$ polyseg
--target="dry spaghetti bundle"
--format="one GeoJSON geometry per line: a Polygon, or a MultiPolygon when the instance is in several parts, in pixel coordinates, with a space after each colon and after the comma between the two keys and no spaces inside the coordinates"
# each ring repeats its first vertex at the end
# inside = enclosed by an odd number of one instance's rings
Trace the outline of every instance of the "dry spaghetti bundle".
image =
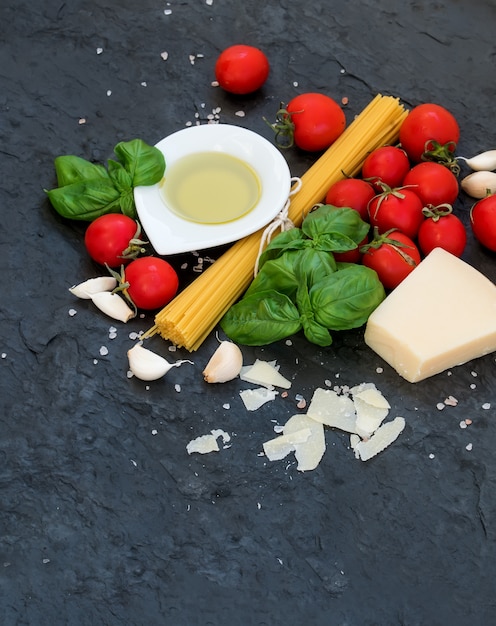
{"type": "MultiPolygon", "coordinates": [[[[154,326],[145,333],[144,337],[149,337],[157,333],[177,345],[191,351],[197,350],[226,312],[239,298],[249,286],[257,259],[263,234],[261,230],[238,241],[155,316],[154,326]]],[[[333,144],[301,177],[301,189],[292,197],[288,212],[288,216],[296,226],[300,226],[305,216],[315,204],[322,202],[329,187],[342,178],[354,176],[360,171],[363,162],[368,154],[377,147],[397,142],[400,126],[408,113],[396,98],[378,94],[356,118],[333,144]]]]}

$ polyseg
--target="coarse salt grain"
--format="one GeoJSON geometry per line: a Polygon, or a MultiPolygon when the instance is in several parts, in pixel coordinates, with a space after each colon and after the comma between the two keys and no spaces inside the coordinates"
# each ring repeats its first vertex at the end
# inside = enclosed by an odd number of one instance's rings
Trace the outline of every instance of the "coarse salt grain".
{"type": "Polygon", "coordinates": [[[437,403],[436,408],[439,410],[443,410],[445,408],[445,404],[440,402],[441,403],[437,403]]]}
{"type": "Polygon", "coordinates": [[[465,421],[463,419],[459,424],[460,428],[465,429],[467,428],[467,425],[465,421]]]}
{"type": "Polygon", "coordinates": [[[162,51],[160,55],[163,60],[166,61],[168,59],[169,55],[170,54],[166,51],[162,51]]]}
{"type": "Polygon", "coordinates": [[[78,120],[78,124],[80,125],[84,125],[86,122],[86,118],[81,118],[78,120]]]}
{"type": "Polygon", "coordinates": [[[99,55],[103,53],[103,48],[99,47],[96,50],[96,54],[99,55]]]}
{"type": "Polygon", "coordinates": [[[474,444],[471,443],[467,444],[466,449],[467,451],[471,451],[473,449],[473,445],[474,444]]]}
{"type": "Polygon", "coordinates": [[[213,0],[205,0],[206,5],[208,6],[212,6],[213,4],[213,0]]]}
{"type": "Polygon", "coordinates": [[[429,459],[434,459],[435,457],[436,456],[432,453],[429,454],[429,459]]]}
{"type": "Polygon", "coordinates": [[[230,405],[229,403],[225,403],[224,402],[223,407],[225,410],[229,410],[230,409],[230,405]]]}
{"type": "Polygon", "coordinates": [[[1,358],[4,359],[7,357],[7,353],[3,352],[1,355],[1,358]]]}
{"type": "Polygon", "coordinates": [[[491,408],[491,404],[487,402],[483,404],[482,405],[482,409],[487,410],[491,408]]]}
{"type": "Polygon", "coordinates": [[[71,308],[68,312],[69,316],[73,317],[74,316],[78,313],[77,312],[75,309],[71,308]]]}
{"type": "Polygon", "coordinates": [[[111,96],[112,92],[111,90],[107,90],[106,94],[107,96],[111,96]]]}
{"type": "Polygon", "coordinates": [[[108,355],[109,352],[107,347],[103,346],[101,346],[99,352],[101,356],[105,356],[108,355]]]}
{"type": "Polygon", "coordinates": [[[181,385],[179,384],[175,384],[175,391],[178,393],[182,392],[181,391],[181,385]]]}
{"type": "Polygon", "coordinates": [[[170,9],[165,9],[163,14],[167,16],[172,14],[172,10],[170,9]]]}
{"type": "Polygon", "coordinates": [[[158,431],[155,429],[154,428],[151,432],[152,435],[154,436],[158,434],[158,431]]]}
{"type": "Polygon", "coordinates": [[[245,117],[245,112],[241,110],[235,112],[235,115],[239,117],[245,117]]]}

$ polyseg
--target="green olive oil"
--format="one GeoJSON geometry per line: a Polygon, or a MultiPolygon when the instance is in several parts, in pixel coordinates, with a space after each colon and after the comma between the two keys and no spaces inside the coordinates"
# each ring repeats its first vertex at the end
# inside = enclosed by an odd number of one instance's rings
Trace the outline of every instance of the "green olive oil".
{"type": "Polygon", "coordinates": [[[226,153],[212,151],[197,153],[183,157],[166,169],[165,177],[160,184],[160,192],[165,203],[172,211],[183,219],[204,224],[219,224],[233,221],[245,215],[254,208],[260,199],[261,187],[260,181],[254,170],[244,161],[226,153]]]}

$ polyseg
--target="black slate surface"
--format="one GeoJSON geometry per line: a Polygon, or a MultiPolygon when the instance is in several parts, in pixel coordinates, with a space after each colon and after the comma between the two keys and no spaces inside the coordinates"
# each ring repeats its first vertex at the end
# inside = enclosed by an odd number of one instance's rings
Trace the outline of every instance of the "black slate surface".
{"type": "MultiPolygon", "coordinates": [[[[244,348],[245,361],[276,359],[293,384],[289,395],[248,414],[239,399],[240,381],[207,388],[200,375],[218,340],[212,335],[194,356],[195,365],[173,369],[163,380],[149,385],[126,377],[130,334],[150,327],[152,315],[120,326],[71,296],[66,288],[101,272],[84,254],[82,226],[57,217],[42,190],[56,185],[52,159],[63,153],[105,162],[117,141],[140,137],[152,144],[221,106],[220,121],[244,126],[272,139],[262,116],[272,118],[280,103],[303,91],[323,91],[339,100],[346,96],[348,122],[378,93],[397,95],[409,107],[429,100],[447,106],[458,118],[462,131],[458,153],[468,155],[495,147],[494,112],[494,2],[364,0],[351,2],[282,0],[274,2],[82,0],[2,1],[0,8],[0,204],[2,212],[1,257],[0,603],[3,626],[122,625],[136,626],[313,625],[487,625],[495,623],[496,461],[494,354],[412,386],[402,380],[363,345],[363,330],[335,335],[332,347],[320,350],[300,337],[262,349],[244,348]],[[326,380],[338,385],[373,381],[390,401],[393,414],[406,417],[407,427],[394,446],[366,464],[354,459],[345,434],[327,432],[328,449],[318,469],[302,475],[292,459],[270,463],[260,454],[263,442],[296,411],[297,393],[308,399],[326,380]],[[262,91],[249,97],[233,97],[212,86],[214,61],[223,47],[240,42],[261,46],[268,54],[273,70],[262,91]],[[216,454],[187,456],[187,441],[218,427],[232,434],[232,445],[216,454]],[[452,394],[459,405],[435,408],[452,394]],[[117,338],[109,338],[109,327],[117,327],[117,338]],[[459,428],[465,418],[473,420],[469,428],[459,428]]],[[[496,259],[470,239],[464,258],[496,281],[496,259]]],[[[303,173],[316,157],[294,151],[286,153],[293,176],[303,173]]],[[[197,260],[192,254],[174,259],[185,282],[197,260]]],[[[461,197],[456,210],[467,221],[471,200],[461,197]]],[[[168,344],[155,337],[149,347],[168,357],[168,344]]]]}

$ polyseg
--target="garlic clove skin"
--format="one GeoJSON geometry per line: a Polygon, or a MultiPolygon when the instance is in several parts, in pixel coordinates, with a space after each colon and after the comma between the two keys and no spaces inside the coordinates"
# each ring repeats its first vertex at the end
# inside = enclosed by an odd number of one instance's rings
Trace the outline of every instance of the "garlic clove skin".
{"type": "Polygon", "coordinates": [[[460,183],[461,188],[470,196],[477,199],[481,199],[490,194],[496,193],[496,172],[486,171],[476,171],[462,179],[460,183]]]}
{"type": "Polygon", "coordinates": [[[117,286],[117,280],[112,276],[103,276],[86,280],[82,283],[75,285],[68,289],[72,294],[81,299],[91,299],[95,293],[111,291],[117,286]]]}
{"type": "Polygon", "coordinates": [[[191,361],[185,360],[179,360],[174,363],[170,363],[164,358],[152,351],[145,348],[138,343],[127,352],[129,364],[129,368],[133,375],[144,381],[153,381],[163,377],[172,367],[177,367],[186,362],[191,363],[191,361]]]}
{"type": "Polygon", "coordinates": [[[488,150],[468,159],[464,157],[457,157],[457,159],[463,160],[469,168],[475,171],[491,171],[496,169],[496,150],[488,150]]]}
{"type": "Polygon", "coordinates": [[[227,382],[236,378],[239,374],[243,364],[243,358],[242,353],[238,345],[230,341],[222,341],[210,359],[203,371],[204,380],[209,383],[220,383],[227,382]]]}
{"type": "Polygon", "coordinates": [[[119,321],[126,322],[135,317],[136,313],[128,305],[120,295],[106,291],[91,294],[91,299],[97,308],[110,317],[119,321]]]}

